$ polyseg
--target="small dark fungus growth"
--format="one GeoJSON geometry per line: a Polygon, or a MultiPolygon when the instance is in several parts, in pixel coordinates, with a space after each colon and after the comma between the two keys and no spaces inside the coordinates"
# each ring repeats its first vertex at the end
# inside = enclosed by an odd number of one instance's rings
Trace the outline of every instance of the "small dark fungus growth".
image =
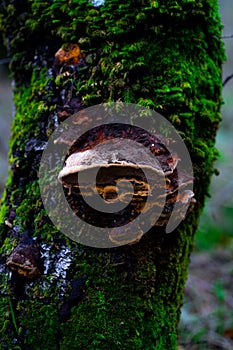
{"type": "Polygon", "coordinates": [[[34,278],[41,275],[42,271],[42,265],[41,260],[40,251],[38,246],[33,239],[29,236],[26,231],[22,236],[19,243],[12,251],[7,259],[6,264],[11,270],[15,271],[20,275],[29,278],[34,278]]]}

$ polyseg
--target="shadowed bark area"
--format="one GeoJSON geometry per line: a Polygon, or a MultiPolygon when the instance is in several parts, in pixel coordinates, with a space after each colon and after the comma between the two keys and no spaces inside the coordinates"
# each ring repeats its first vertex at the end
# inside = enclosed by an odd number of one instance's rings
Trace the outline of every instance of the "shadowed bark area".
{"type": "Polygon", "coordinates": [[[10,168],[9,177],[1,204],[0,218],[1,248],[1,275],[2,297],[0,303],[0,327],[2,331],[1,349],[143,349],[172,350],[177,348],[177,330],[190,253],[193,245],[194,235],[209,186],[211,176],[214,172],[213,163],[218,153],[214,147],[216,133],[221,117],[219,113],[221,102],[221,67],[224,57],[221,39],[221,27],[216,0],[146,1],[126,1],[106,0],[104,5],[96,7],[89,1],[19,1],[1,1],[1,26],[11,60],[11,69],[14,80],[14,100],[16,111],[12,129],[9,160],[10,168]],[[60,122],[83,108],[103,102],[119,100],[138,104],[156,110],[168,119],[180,133],[190,153],[193,162],[195,181],[195,207],[178,229],[169,234],[153,229],[136,244],[112,249],[98,249],[82,246],[70,240],[59,232],[50,221],[42,205],[38,183],[38,172],[41,156],[49,137],[60,122]],[[20,255],[23,249],[29,251],[31,266],[21,271],[24,275],[14,271],[10,274],[5,261],[16,246],[20,255]]]}

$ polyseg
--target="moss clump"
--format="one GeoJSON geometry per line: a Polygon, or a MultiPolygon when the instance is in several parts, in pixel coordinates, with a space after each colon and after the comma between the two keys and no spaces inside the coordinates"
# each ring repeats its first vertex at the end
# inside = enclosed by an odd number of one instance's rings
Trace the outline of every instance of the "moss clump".
{"type": "MultiPolygon", "coordinates": [[[[19,347],[17,348],[15,338],[17,335],[16,329],[14,329],[12,316],[9,302],[9,298],[2,298],[1,296],[0,305],[0,324],[1,340],[0,349],[3,350],[8,348],[9,349],[22,349],[19,347]]],[[[1,278],[1,283],[5,283],[4,282],[1,278]]]]}
{"type": "Polygon", "coordinates": [[[47,136],[43,127],[44,124],[52,110],[53,106],[48,105],[46,102],[45,90],[50,78],[48,78],[48,68],[40,70],[35,68],[32,74],[31,82],[28,86],[23,86],[19,89],[15,88],[14,101],[17,107],[16,113],[12,127],[12,135],[10,145],[9,161],[11,166],[11,171],[7,185],[7,191],[2,201],[3,203],[0,209],[0,222],[2,229],[2,234],[8,229],[3,225],[9,211],[10,207],[14,209],[16,214],[14,224],[18,225],[21,232],[28,231],[35,232],[35,222],[42,209],[42,204],[37,176],[39,166],[39,162],[42,151],[38,152],[27,143],[31,140],[42,142],[47,140],[47,136]]]}
{"type": "Polygon", "coordinates": [[[42,133],[41,126],[46,118],[48,118],[48,114],[50,111],[48,106],[41,98],[44,93],[49,80],[48,73],[48,68],[41,69],[43,70],[34,69],[32,75],[31,80],[29,86],[22,86],[20,90],[15,89],[14,98],[14,102],[17,107],[16,113],[12,127],[12,134],[10,146],[10,151],[11,157],[14,157],[9,161],[15,162],[15,157],[14,153],[17,149],[17,152],[23,152],[25,149],[25,144],[32,138],[40,138],[41,136],[45,137],[42,133]]]}
{"type": "Polygon", "coordinates": [[[0,244],[2,244],[5,236],[6,234],[6,228],[5,221],[7,217],[7,215],[9,211],[9,206],[5,203],[3,203],[0,208],[0,244]]]}
{"type": "Polygon", "coordinates": [[[26,334],[22,337],[22,347],[25,346],[28,348],[32,348],[36,350],[42,349],[48,349],[55,350],[59,348],[59,341],[60,337],[59,328],[59,322],[58,313],[56,309],[56,305],[51,302],[48,306],[44,303],[39,301],[32,300],[30,301],[23,301],[17,304],[18,321],[23,330],[26,330],[26,334]]]}

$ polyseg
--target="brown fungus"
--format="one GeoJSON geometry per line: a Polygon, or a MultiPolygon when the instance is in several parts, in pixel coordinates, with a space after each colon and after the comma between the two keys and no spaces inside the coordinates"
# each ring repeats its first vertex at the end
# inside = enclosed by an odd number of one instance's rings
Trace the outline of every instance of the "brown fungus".
{"type": "Polygon", "coordinates": [[[6,264],[11,270],[15,271],[20,275],[29,278],[34,278],[41,275],[41,265],[40,252],[38,247],[34,240],[29,237],[27,233],[24,233],[21,238],[19,243],[12,251],[7,259],[6,264]]]}
{"type": "Polygon", "coordinates": [[[114,126],[105,125],[95,128],[83,135],[73,143],[63,168],[59,174],[59,179],[64,187],[67,200],[75,214],[86,222],[94,226],[110,228],[108,239],[116,245],[135,243],[139,241],[143,235],[144,227],[137,226],[137,230],[131,234],[129,228],[123,227],[133,221],[142,213],[147,214],[146,221],[151,221],[151,226],[161,227],[166,225],[172,213],[176,202],[176,213],[177,219],[184,219],[182,207],[190,203],[194,194],[188,187],[192,180],[191,176],[185,173],[178,174],[177,167],[180,158],[175,152],[171,153],[165,144],[161,143],[164,138],[157,135],[153,136],[141,128],[128,125],[114,126]],[[98,206],[93,209],[92,205],[99,195],[106,204],[123,203],[124,207],[115,212],[98,211],[98,206]],[[153,222],[155,213],[158,213],[156,222],[153,222]]]}

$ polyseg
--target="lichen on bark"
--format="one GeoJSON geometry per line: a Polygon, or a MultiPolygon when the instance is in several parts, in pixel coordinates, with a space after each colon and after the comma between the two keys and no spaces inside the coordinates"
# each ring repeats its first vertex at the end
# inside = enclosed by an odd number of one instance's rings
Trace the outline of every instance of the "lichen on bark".
{"type": "Polygon", "coordinates": [[[221,67],[224,57],[217,1],[208,0],[156,1],[125,1],[107,0],[103,6],[97,8],[88,0],[66,2],[61,0],[39,2],[30,0],[13,2],[3,1],[1,5],[1,24],[9,54],[12,58],[11,69],[15,81],[14,94],[16,113],[12,129],[9,159],[11,168],[0,212],[1,254],[3,295],[1,306],[2,349],[8,348],[31,349],[143,349],[172,350],[177,348],[177,330],[189,258],[199,217],[207,194],[217,152],[214,146],[216,131],[220,121],[221,91],[221,67]],[[136,103],[156,110],[170,120],[182,137],[191,155],[194,167],[196,204],[194,209],[176,231],[170,234],[157,235],[153,230],[137,244],[109,250],[101,250],[80,246],[59,233],[46,216],[40,197],[37,174],[41,154],[48,138],[59,121],[82,108],[102,102],[119,100],[136,103]],[[23,231],[28,231],[41,247],[48,259],[68,247],[73,261],[62,278],[55,275],[55,261],[40,278],[30,282],[12,274],[10,285],[9,273],[4,266],[7,255],[16,246],[23,231]],[[79,45],[86,58],[68,76],[56,65],[55,54],[60,47],[71,43],[79,45]],[[72,296],[72,280],[77,281],[76,296],[72,296]],[[5,225],[5,220],[10,220],[10,225],[5,225]]]}

